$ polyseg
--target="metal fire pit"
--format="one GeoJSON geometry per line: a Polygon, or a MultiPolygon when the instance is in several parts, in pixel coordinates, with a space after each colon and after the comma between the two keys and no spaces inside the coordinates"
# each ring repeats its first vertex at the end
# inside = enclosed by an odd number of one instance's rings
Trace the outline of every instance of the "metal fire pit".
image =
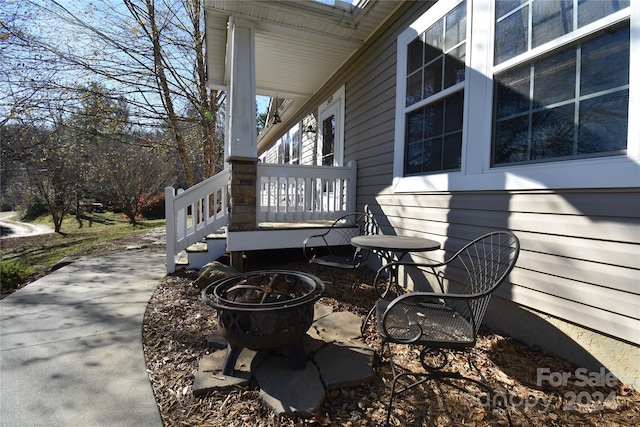
{"type": "Polygon", "coordinates": [[[294,369],[303,369],[307,363],[302,344],[302,339],[313,322],[315,301],[321,297],[324,291],[324,283],[319,279],[309,274],[291,271],[265,270],[252,272],[220,280],[206,287],[202,292],[202,301],[216,310],[219,330],[228,343],[227,355],[224,360],[222,374],[232,375],[236,361],[243,348],[255,350],[277,349],[287,347],[291,356],[294,369]]]}

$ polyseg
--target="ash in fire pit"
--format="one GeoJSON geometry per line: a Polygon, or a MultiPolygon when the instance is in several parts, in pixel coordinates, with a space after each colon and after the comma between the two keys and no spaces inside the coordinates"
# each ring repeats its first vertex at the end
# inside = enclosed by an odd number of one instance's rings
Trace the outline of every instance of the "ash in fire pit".
{"type": "Polygon", "coordinates": [[[202,301],[217,310],[219,331],[228,343],[228,348],[222,371],[224,375],[232,375],[236,360],[244,347],[254,350],[276,349],[289,346],[289,351],[293,358],[293,369],[303,369],[307,363],[302,344],[302,339],[313,322],[315,301],[320,298],[324,291],[324,284],[320,279],[305,273],[289,271],[257,271],[217,281],[206,287],[202,293],[202,301]]]}

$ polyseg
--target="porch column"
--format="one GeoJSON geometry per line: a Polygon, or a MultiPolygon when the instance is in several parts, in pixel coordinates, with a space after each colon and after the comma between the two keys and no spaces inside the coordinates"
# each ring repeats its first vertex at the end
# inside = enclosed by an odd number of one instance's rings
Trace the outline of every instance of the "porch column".
{"type": "Polygon", "coordinates": [[[252,159],[257,159],[256,103],[255,56],[255,43],[253,23],[231,17],[229,21],[230,33],[228,39],[229,46],[228,48],[229,80],[227,84],[227,115],[226,144],[228,161],[235,158],[252,159]]]}
{"type": "MultiPolygon", "coordinates": [[[[256,104],[255,51],[254,27],[252,23],[231,17],[229,23],[228,51],[229,77],[227,88],[227,114],[225,146],[230,173],[230,210],[228,232],[257,230],[256,203],[257,160],[256,104]]],[[[242,253],[231,253],[231,261],[233,266],[242,272],[242,253]]]]}

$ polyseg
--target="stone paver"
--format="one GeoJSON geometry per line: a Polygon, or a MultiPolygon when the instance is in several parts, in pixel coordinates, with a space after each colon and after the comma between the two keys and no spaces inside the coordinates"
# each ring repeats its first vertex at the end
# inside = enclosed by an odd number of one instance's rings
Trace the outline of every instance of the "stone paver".
{"type": "Polygon", "coordinates": [[[254,370],[257,363],[257,352],[247,349],[243,349],[235,364],[233,376],[228,376],[221,373],[226,353],[226,349],[216,351],[200,359],[198,372],[196,374],[194,380],[193,391],[194,395],[201,395],[213,390],[224,389],[234,386],[247,385],[251,379],[252,373],[252,366],[254,370]]]}
{"type": "Polygon", "coordinates": [[[330,343],[315,354],[313,359],[319,368],[321,378],[327,390],[343,388],[354,387],[371,380],[374,376],[374,371],[372,366],[374,353],[372,349],[363,344],[342,344],[330,343]]]}
{"type": "MultiPolygon", "coordinates": [[[[309,359],[303,370],[292,370],[290,359],[275,351],[269,352],[254,352],[244,349],[237,361],[233,377],[223,376],[221,372],[226,350],[219,350],[200,360],[200,368],[194,380],[193,394],[202,394],[215,389],[225,389],[231,386],[247,384],[252,375],[258,384],[263,401],[278,415],[295,415],[308,416],[322,405],[328,390],[356,386],[373,379],[373,350],[359,340],[362,318],[350,312],[333,312],[332,307],[316,302],[314,322],[303,341],[305,352],[309,359]]],[[[209,341],[214,345],[221,346],[220,335],[209,341]]]]}
{"type": "Polygon", "coordinates": [[[354,313],[348,312],[336,312],[321,318],[314,322],[307,334],[313,337],[321,339],[326,342],[341,342],[350,339],[354,339],[361,336],[361,330],[362,318],[354,313]]]}
{"type": "Polygon", "coordinates": [[[272,408],[276,415],[296,415],[305,417],[309,416],[321,406],[324,400],[326,392],[317,367],[314,363],[308,362],[303,370],[292,370],[290,361],[286,357],[276,356],[268,358],[253,374],[260,388],[260,395],[266,405],[272,408]]]}

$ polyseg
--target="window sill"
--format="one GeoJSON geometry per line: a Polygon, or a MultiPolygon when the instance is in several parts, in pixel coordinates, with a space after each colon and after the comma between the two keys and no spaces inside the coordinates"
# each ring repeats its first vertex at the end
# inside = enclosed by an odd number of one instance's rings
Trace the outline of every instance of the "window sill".
{"type": "Polygon", "coordinates": [[[640,187],[640,161],[621,156],[614,157],[574,161],[562,161],[550,163],[501,167],[493,168],[482,173],[470,174],[458,172],[419,176],[403,177],[395,176],[393,182],[393,193],[446,192],[458,191],[535,190],[546,190],[576,188],[601,188],[640,187]]]}

